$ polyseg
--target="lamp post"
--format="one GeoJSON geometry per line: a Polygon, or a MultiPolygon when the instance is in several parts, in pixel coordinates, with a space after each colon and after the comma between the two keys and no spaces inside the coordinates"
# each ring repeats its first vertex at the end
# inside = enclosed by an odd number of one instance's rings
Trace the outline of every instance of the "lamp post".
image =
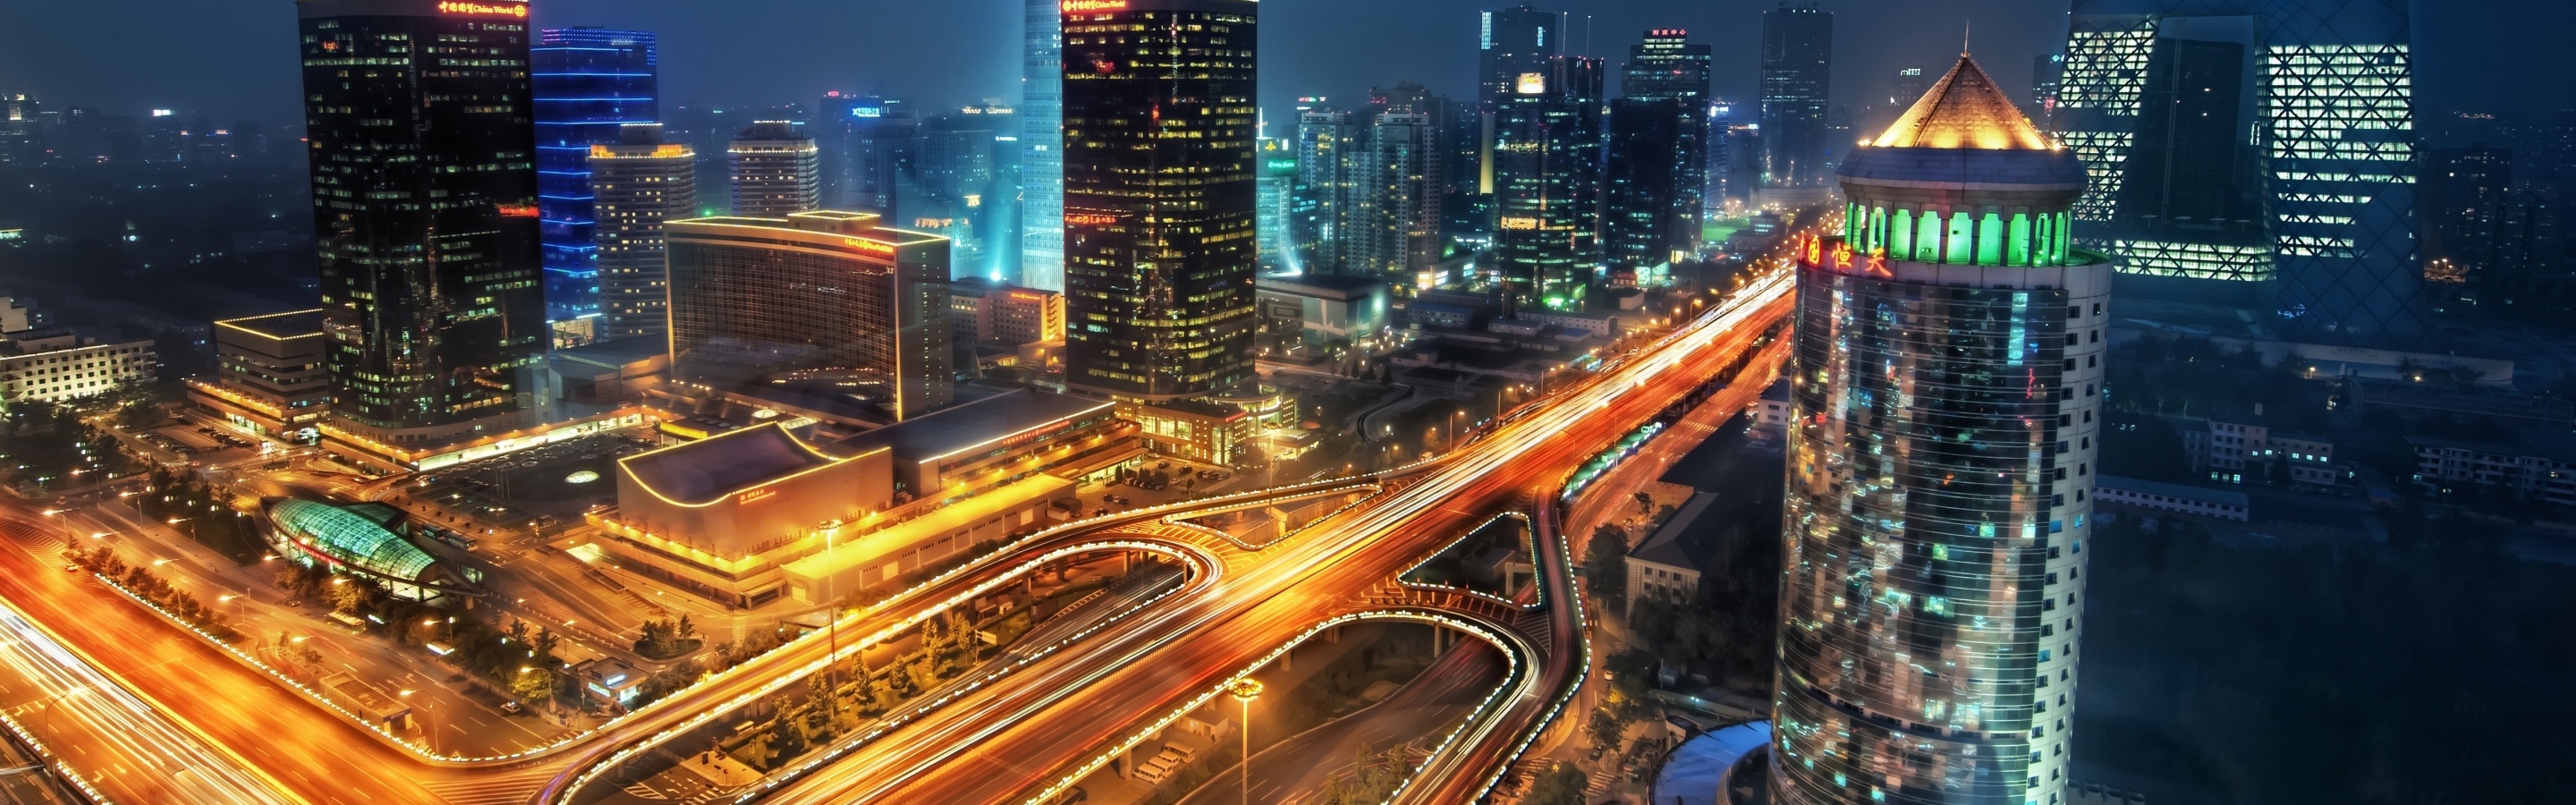
{"type": "Polygon", "coordinates": [[[1226,691],[1241,704],[1241,720],[1238,724],[1242,750],[1239,771],[1239,783],[1242,804],[1249,805],[1249,766],[1251,753],[1249,746],[1249,705],[1261,694],[1263,687],[1260,682],[1247,676],[1230,684],[1226,691]]]}

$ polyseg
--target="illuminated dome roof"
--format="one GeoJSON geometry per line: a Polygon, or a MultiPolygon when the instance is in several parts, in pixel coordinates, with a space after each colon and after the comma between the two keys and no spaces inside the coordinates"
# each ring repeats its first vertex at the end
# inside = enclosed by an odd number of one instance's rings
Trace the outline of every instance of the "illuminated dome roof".
{"type": "Polygon", "coordinates": [[[1951,70],[1943,77],[1892,126],[1869,145],[1877,147],[1918,147],[1952,149],[2000,149],[2051,150],[2055,147],[1976,63],[1964,53],[1951,70]]]}

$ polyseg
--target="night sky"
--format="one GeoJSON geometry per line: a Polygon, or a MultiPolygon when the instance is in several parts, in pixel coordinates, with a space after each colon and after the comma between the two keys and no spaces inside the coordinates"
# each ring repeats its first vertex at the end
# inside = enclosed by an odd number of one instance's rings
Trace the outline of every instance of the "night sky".
{"type": "MultiPolygon", "coordinates": [[[[827,89],[883,91],[925,106],[952,106],[986,98],[1018,98],[1020,0],[536,0],[536,22],[543,27],[586,25],[638,28],[660,32],[665,103],[741,106],[811,101],[827,89]]],[[[0,4],[0,91],[28,91],[51,103],[99,107],[118,114],[170,107],[220,121],[249,118],[285,123],[297,118],[294,7],[290,0],[30,0],[0,4]]],[[[1356,103],[1368,87],[1410,78],[1462,99],[1474,88],[1478,10],[1508,4],[1497,0],[1272,0],[1262,5],[1263,100],[1281,134],[1279,116],[1296,96],[1319,94],[1356,103]]],[[[2542,115],[2576,105],[2576,81],[2569,81],[2563,33],[2576,25],[2576,3],[2535,0],[2437,0],[2416,5],[2418,103],[2425,120],[2462,109],[2542,115]]],[[[1836,13],[1836,103],[1886,90],[1888,74],[1902,66],[1944,67],[1957,50],[1962,24],[1973,24],[1973,48],[1988,70],[2019,95],[2030,80],[2032,58],[2062,45],[2067,0],[1824,0],[1820,6],[1836,13]]],[[[1753,95],[1762,0],[1581,0],[1540,6],[1593,13],[1589,52],[1619,62],[1644,28],[1681,27],[1714,46],[1717,95],[1742,101],[1753,95]]],[[[1584,27],[1579,13],[1568,38],[1580,50],[1584,27]]]]}

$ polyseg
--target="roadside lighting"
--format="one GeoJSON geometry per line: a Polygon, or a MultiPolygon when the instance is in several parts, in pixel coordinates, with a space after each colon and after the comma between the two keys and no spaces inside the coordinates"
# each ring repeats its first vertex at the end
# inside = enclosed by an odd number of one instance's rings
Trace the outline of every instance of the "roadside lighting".
{"type": "Polygon", "coordinates": [[[1226,692],[1241,704],[1241,719],[1238,724],[1242,749],[1239,770],[1239,787],[1244,805],[1249,804],[1249,788],[1248,779],[1250,758],[1249,739],[1249,706],[1262,693],[1263,687],[1260,682],[1247,676],[1230,684],[1226,692]]]}

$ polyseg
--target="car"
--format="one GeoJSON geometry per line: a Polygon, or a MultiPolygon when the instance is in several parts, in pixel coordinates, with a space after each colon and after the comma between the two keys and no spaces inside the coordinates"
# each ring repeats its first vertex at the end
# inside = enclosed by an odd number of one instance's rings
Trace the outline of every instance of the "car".
{"type": "Polygon", "coordinates": [[[517,714],[523,712],[524,708],[518,701],[505,701],[500,705],[500,709],[505,713],[510,714],[517,714]]]}

